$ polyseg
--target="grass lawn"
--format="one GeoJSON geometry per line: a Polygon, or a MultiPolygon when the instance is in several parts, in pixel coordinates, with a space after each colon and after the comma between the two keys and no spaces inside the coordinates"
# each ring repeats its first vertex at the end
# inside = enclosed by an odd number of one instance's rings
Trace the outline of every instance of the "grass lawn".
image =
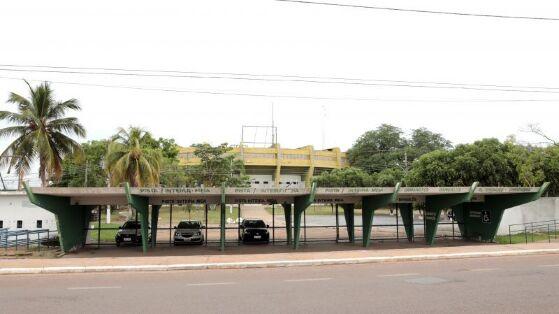
{"type": "Polygon", "coordinates": [[[547,233],[527,233],[529,234],[521,233],[517,234],[511,235],[511,239],[508,235],[495,236],[495,241],[500,244],[508,244],[512,242],[512,244],[521,243],[526,243],[526,237],[528,242],[533,242],[548,241],[550,236],[552,240],[555,239],[555,235],[552,233],[550,233],[549,237],[547,233]]]}
{"type": "MultiPolygon", "coordinates": [[[[102,230],[100,235],[101,241],[106,242],[110,242],[114,241],[115,237],[116,234],[121,223],[112,223],[108,224],[102,221],[101,226],[102,230]],[[102,228],[116,228],[113,230],[114,229],[109,230],[105,230],[102,228]]],[[[97,241],[98,234],[98,230],[91,230],[89,232],[89,240],[93,241],[97,241]]],[[[89,226],[92,227],[92,226],[96,229],[98,228],[98,222],[90,222],[89,226]]]]}

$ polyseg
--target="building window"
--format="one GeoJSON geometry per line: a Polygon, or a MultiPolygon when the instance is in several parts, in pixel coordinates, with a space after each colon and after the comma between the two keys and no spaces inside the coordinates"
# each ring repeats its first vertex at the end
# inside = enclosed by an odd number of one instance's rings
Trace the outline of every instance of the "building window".
{"type": "Polygon", "coordinates": [[[260,181],[254,181],[255,184],[260,184],[260,181]]]}
{"type": "Polygon", "coordinates": [[[41,220],[37,220],[36,224],[36,228],[42,228],[43,225],[43,221],[41,220]]]}
{"type": "Polygon", "coordinates": [[[20,229],[22,228],[22,220],[17,220],[17,228],[20,229]]]}
{"type": "Polygon", "coordinates": [[[284,154],[283,157],[285,159],[300,159],[307,160],[309,159],[309,155],[299,154],[284,154]]]}
{"type": "Polygon", "coordinates": [[[0,220],[0,229],[3,228],[3,220],[0,220]]]}
{"type": "Polygon", "coordinates": [[[264,182],[262,183],[267,185],[269,182],[267,181],[262,181],[264,182]]]}

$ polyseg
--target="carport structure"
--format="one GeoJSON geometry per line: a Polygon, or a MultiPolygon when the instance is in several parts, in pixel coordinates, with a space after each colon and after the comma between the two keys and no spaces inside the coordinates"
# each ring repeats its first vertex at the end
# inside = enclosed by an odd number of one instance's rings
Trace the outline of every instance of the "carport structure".
{"type": "Polygon", "coordinates": [[[393,187],[358,187],[354,188],[342,187],[318,188],[314,185],[310,188],[245,188],[241,187],[201,188],[132,188],[127,185],[123,187],[92,188],[66,188],[58,187],[36,188],[24,187],[32,203],[55,214],[57,220],[61,249],[66,252],[81,248],[85,243],[92,209],[101,205],[130,205],[138,212],[141,224],[142,246],[145,253],[148,249],[149,222],[151,221],[151,239],[153,246],[156,242],[158,216],[161,206],[167,204],[212,204],[220,206],[220,249],[225,250],[225,212],[227,204],[281,204],[285,214],[287,241],[295,249],[299,247],[302,214],[312,204],[338,204],[343,208],[349,238],[352,243],[355,239],[355,218],[354,211],[357,205],[361,205],[363,224],[363,246],[368,246],[370,242],[372,224],[375,211],[393,204],[398,204],[408,240],[412,241],[414,235],[413,214],[414,204],[421,204],[424,211],[425,238],[428,245],[434,243],[441,212],[445,209],[453,209],[463,238],[478,241],[493,241],[505,209],[537,200],[541,197],[549,185],[546,181],[541,187],[481,187],[475,182],[469,187],[401,187],[400,183],[393,187]]]}

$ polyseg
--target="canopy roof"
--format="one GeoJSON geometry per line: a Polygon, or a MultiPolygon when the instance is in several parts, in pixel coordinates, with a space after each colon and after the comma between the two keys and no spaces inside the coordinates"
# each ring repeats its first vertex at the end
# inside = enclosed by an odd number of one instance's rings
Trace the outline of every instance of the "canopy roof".
{"type": "MultiPolygon", "coordinates": [[[[148,198],[150,204],[177,204],[200,203],[219,204],[223,195],[226,203],[232,204],[243,203],[255,203],[263,204],[288,202],[292,203],[296,197],[310,195],[314,190],[310,188],[245,188],[239,187],[219,188],[207,188],[160,187],[156,188],[130,188],[130,194],[148,198]]],[[[362,197],[385,194],[396,194],[397,203],[423,202],[426,196],[468,193],[474,188],[472,202],[481,201],[488,195],[500,195],[530,193],[537,193],[543,187],[400,187],[329,187],[327,188],[316,188],[314,195],[314,203],[350,203],[359,202],[362,197]]],[[[71,199],[71,204],[90,205],[123,205],[128,203],[125,187],[87,187],[83,188],[75,187],[35,187],[30,189],[34,194],[67,197],[71,199]]]]}

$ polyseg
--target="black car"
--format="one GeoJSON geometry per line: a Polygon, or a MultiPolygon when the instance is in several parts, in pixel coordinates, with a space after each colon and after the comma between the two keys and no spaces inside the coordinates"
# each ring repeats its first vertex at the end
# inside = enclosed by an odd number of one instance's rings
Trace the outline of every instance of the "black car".
{"type": "Polygon", "coordinates": [[[240,240],[244,243],[268,243],[270,238],[268,230],[267,230],[269,226],[265,224],[264,220],[258,219],[246,219],[241,222],[240,229],[240,240]]]}
{"type": "MultiPolygon", "coordinates": [[[[122,244],[142,245],[141,223],[138,221],[131,220],[126,222],[121,226],[120,226],[115,238],[116,245],[119,246],[122,244]]],[[[148,241],[150,241],[150,238],[148,234],[148,241]]]]}

